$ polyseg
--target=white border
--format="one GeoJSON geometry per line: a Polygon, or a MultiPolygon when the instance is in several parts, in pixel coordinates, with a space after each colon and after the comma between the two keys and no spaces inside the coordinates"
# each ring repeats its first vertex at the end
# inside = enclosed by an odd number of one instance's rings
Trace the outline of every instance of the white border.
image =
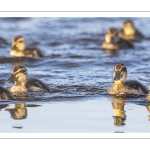
{"type": "Polygon", "coordinates": [[[147,0],[142,1],[138,0],[139,1],[129,0],[122,1],[120,0],[78,0],[40,0],[36,1],[28,0],[24,1],[16,0],[11,1],[9,0],[3,0],[5,1],[1,1],[1,5],[0,10],[3,11],[149,11],[149,1],[147,0]]]}
{"type": "Polygon", "coordinates": [[[68,139],[122,139],[135,139],[150,138],[150,133],[1,133],[0,135],[0,139],[15,139],[19,138],[26,139],[30,138],[37,139],[68,139]]]}
{"type": "Polygon", "coordinates": [[[150,17],[150,12],[0,12],[0,17],[150,17]]]}

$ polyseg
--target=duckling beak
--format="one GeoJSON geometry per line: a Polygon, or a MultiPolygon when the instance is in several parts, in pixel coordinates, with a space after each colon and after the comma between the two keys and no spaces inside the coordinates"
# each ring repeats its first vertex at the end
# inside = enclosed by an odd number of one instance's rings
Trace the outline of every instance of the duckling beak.
{"type": "Polygon", "coordinates": [[[13,82],[17,80],[17,78],[12,74],[6,81],[6,83],[13,82]]]}
{"type": "Polygon", "coordinates": [[[121,76],[120,72],[114,72],[113,76],[113,80],[116,81],[120,80],[122,76],[121,76]]]}

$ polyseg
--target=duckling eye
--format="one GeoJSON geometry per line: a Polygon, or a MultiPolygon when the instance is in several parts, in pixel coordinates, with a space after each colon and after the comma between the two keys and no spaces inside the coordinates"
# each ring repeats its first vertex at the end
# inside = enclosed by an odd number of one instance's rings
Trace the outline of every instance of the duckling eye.
{"type": "Polygon", "coordinates": [[[23,43],[23,41],[19,41],[19,43],[23,43]]]}
{"type": "Polygon", "coordinates": [[[25,73],[25,70],[22,70],[19,72],[24,73],[25,73]]]}

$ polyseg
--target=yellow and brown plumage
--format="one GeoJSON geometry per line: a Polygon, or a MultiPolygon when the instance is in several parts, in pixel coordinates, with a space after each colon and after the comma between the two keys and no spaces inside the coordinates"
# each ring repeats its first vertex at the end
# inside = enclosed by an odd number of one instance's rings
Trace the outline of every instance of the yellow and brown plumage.
{"type": "Polygon", "coordinates": [[[141,32],[136,29],[134,24],[131,20],[127,20],[123,22],[122,27],[122,28],[119,32],[119,36],[127,40],[136,41],[137,41],[144,38],[144,36],[141,32]]]}
{"type": "Polygon", "coordinates": [[[33,57],[44,57],[44,56],[40,50],[36,48],[34,48],[26,47],[25,40],[22,36],[16,36],[12,41],[12,49],[10,51],[10,55],[14,57],[26,57],[24,56],[33,57]]]}
{"type": "Polygon", "coordinates": [[[16,120],[26,119],[27,117],[27,110],[25,104],[15,104],[15,107],[13,108],[6,108],[5,110],[10,112],[8,113],[10,113],[12,118],[16,120]]]}
{"type": "Polygon", "coordinates": [[[134,48],[133,42],[132,44],[131,42],[124,39],[120,37],[119,38],[118,31],[116,28],[109,28],[105,36],[105,40],[102,44],[101,46],[103,49],[112,50],[125,49],[134,48]]]}
{"type": "Polygon", "coordinates": [[[109,93],[107,94],[116,95],[120,95],[137,94],[147,94],[148,92],[147,88],[144,86],[139,82],[135,80],[130,80],[126,81],[127,75],[127,70],[124,64],[116,64],[114,68],[113,77],[113,79],[115,83],[109,88],[107,92],[109,93]]]}
{"type": "Polygon", "coordinates": [[[27,69],[23,66],[16,66],[12,71],[12,73],[8,80],[5,82],[9,83],[7,82],[15,82],[15,84],[8,90],[15,95],[19,95],[26,94],[28,92],[50,92],[50,90],[48,86],[38,79],[34,78],[28,78],[28,74],[27,69]]]}

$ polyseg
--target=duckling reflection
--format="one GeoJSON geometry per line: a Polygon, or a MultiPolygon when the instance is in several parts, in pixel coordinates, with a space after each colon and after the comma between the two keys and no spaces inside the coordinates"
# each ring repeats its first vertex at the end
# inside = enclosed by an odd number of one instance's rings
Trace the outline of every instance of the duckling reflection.
{"type": "Polygon", "coordinates": [[[114,68],[113,79],[116,82],[107,90],[108,94],[115,95],[122,95],[139,94],[148,94],[148,91],[145,86],[144,86],[139,82],[135,80],[132,80],[126,81],[127,75],[127,69],[124,64],[116,64],[114,68]]]}
{"type": "Polygon", "coordinates": [[[10,55],[14,57],[23,57],[27,56],[32,57],[44,57],[44,56],[40,50],[35,48],[30,48],[25,46],[25,39],[21,36],[16,36],[12,41],[12,49],[10,51],[10,55]]]}
{"type": "Polygon", "coordinates": [[[119,32],[119,36],[127,40],[136,41],[141,39],[144,38],[143,34],[136,29],[134,24],[131,20],[127,20],[122,24],[122,28],[119,32]]]}
{"type": "Polygon", "coordinates": [[[26,95],[27,92],[50,92],[50,90],[48,86],[38,79],[34,78],[27,78],[27,73],[28,75],[27,69],[23,66],[17,66],[12,70],[12,74],[6,82],[7,83],[11,82],[15,82],[14,86],[13,86],[8,90],[15,95],[26,95]]]}
{"type": "Polygon", "coordinates": [[[105,42],[103,42],[101,46],[102,46],[103,49],[112,50],[125,49],[134,48],[133,44],[131,42],[124,39],[120,37],[119,38],[118,32],[116,28],[109,28],[105,36],[105,42]]]}
{"type": "Polygon", "coordinates": [[[12,118],[16,120],[26,119],[27,117],[27,110],[25,104],[21,103],[23,104],[15,104],[15,107],[13,108],[6,108],[5,110],[10,112],[8,113],[10,113],[12,118]]]}
{"type": "MultiPolygon", "coordinates": [[[[125,123],[126,117],[124,108],[125,102],[122,98],[121,100],[113,102],[112,101],[112,105],[114,110],[114,117],[113,115],[114,121],[114,125],[116,126],[120,126],[125,125],[125,123]]],[[[116,97],[112,97],[115,98],[116,100],[116,97]]]]}
{"type": "Polygon", "coordinates": [[[105,49],[105,53],[109,56],[114,56],[118,54],[118,50],[115,50],[105,49]]]}
{"type": "MultiPolygon", "coordinates": [[[[149,103],[146,107],[149,113],[150,113],[150,105],[149,103]]],[[[148,121],[150,121],[150,115],[148,115],[148,121]]]]}
{"type": "Polygon", "coordinates": [[[16,67],[14,66],[24,66],[24,62],[22,60],[18,61],[17,60],[13,62],[12,65],[12,66],[16,67]]]}

